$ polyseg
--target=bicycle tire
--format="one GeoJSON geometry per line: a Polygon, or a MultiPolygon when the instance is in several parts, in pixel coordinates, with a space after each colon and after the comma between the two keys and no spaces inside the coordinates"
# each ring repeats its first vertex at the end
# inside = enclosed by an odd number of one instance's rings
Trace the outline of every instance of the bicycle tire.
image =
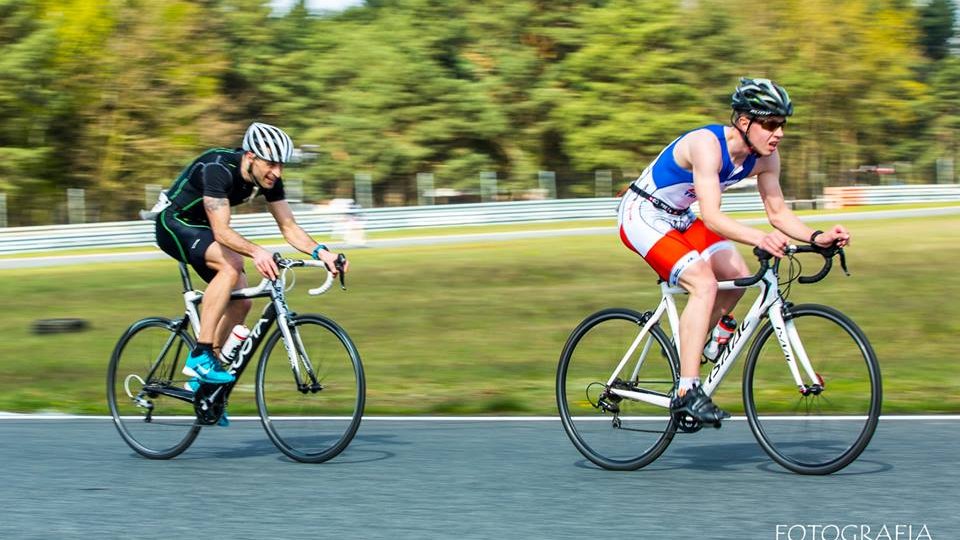
{"type": "MultiPolygon", "coordinates": [[[[606,382],[637,336],[646,318],[632,309],[612,308],[594,313],[583,320],[568,338],[558,363],[556,390],[558,409],[564,430],[578,451],[594,464],[608,470],[635,470],[650,464],[664,452],[675,435],[677,424],[667,408],[623,398],[616,404],[620,413],[615,415],[599,405],[598,399],[606,387],[606,382]]],[[[654,392],[666,397],[671,393],[679,376],[678,370],[679,360],[671,341],[659,325],[654,323],[649,332],[650,346],[640,371],[626,383],[618,383],[637,390],[654,392]]],[[[635,362],[630,362],[623,372],[627,372],[635,362]]]]}
{"type": "Polygon", "coordinates": [[[744,367],[743,390],[745,412],[751,429],[763,449],[775,462],[796,473],[810,475],[825,475],[841,470],[857,459],[869,443],[875,431],[881,411],[882,389],[880,370],[876,355],[862,330],[848,317],[834,308],[816,304],[791,306],[784,317],[794,324],[813,367],[823,386],[822,393],[806,395],[800,392],[786,365],[783,352],[777,340],[768,341],[774,331],[769,321],[762,327],[753,343],[744,367]],[[800,396],[790,407],[789,395],[800,396]]]}
{"type": "Polygon", "coordinates": [[[304,352],[316,371],[317,381],[324,388],[315,392],[299,390],[279,328],[275,330],[266,343],[258,366],[256,384],[256,401],[263,426],[272,442],[287,456],[299,462],[318,463],[332,459],[343,451],[353,439],[360,425],[365,404],[365,376],[359,352],[347,333],[332,320],[318,315],[300,315],[290,319],[289,328],[297,344],[295,348],[302,373],[304,352]]]}
{"type": "Polygon", "coordinates": [[[107,402],[115,425],[124,441],[139,454],[150,459],[169,459],[182,453],[194,442],[202,427],[197,423],[192,403],[160,393],[149,392],[150,388],[181,388],[187,378],[179,373],[183,363],[193,347],[193,340],[187,332],[170,319],[155,317],[140,320],[132,324],[119,339],[113,351],[107,372],[107,402]]]}

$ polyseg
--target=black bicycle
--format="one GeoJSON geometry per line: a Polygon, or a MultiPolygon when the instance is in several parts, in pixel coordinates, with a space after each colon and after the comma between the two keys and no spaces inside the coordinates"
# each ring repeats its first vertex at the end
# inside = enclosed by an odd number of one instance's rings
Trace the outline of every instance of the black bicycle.
{"type": "MultiPolygon", "coordinates": [[[[335,457],[347,447],[358,430],[365,404],[365,378],[359,352],[347,333],[332,320],[322,315],[293,313],[286,303],[287,275],[296,267],[318,267],[327,270],[327,280],[322,286],[308,291],[312,296],[324,293],[333,285],[333,276],[320,261],[282,258],[277,254],[274,258],[282,274],[275,280],[263,279],[259,285],[232,292],[233,299],[266,297],[270,299],[247,339],[227,369],[237,377],[235,382],[222,385],[201,384],[195,393],[184,386],[188,378],[180,372],[200,330],[198,308],[204,294],[193,288],[186,265],[180,264],[185,312],[181,318],[148,317],[132,324],[120,338],[112,354],[107,375],[107,399],[114,422],[125,442],[138,453],[150,459],[169,459],[182,453],[192,444],[203,427],[219,423],[233,389],[250,390],[237,382],[263,342],[254,388],[258,412],[268,436],[283,453],[299,462],[320,463],[335,457]],[[278,327],[266,338],[272,323],[278,327]]],[[[341,254],[337,262],[342,288],[344,288],[342,266],[346,259],[341,254]]]]}

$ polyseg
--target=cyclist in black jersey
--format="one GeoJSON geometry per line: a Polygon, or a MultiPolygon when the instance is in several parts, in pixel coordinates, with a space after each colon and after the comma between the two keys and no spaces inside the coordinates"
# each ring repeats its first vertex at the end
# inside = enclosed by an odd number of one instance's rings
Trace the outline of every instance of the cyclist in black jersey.
{"type": "MultiPolygon", "coordinates": [[[[241,148],[233,150],[218,148],[203,153],[182,171],[167,194],[170,204],[156,216],[156,240],[162,250],[177,260],[190,264],[208,285],[204,295],[197,346],[188,359],[183,372],[193,378],[187,383],[195,391],[200,382],[216,384],[232,382],[235,377],[224,370],[212,351],[220,346],[234,326],[243,322],[252,305],[252,300],[229,300],[232,289],[248,286],[244,270],[244,257],[252,258],[257,271],[266,278],[275,279],[279,272],[270,252],[246,239],[230,226],[230,208],[250,199],[254,192],[265,197],[268,209],[275,219],[283,236],[291,246],[322,261],[335,273],[337,256],[315,241],[296,222],[285,196],[281,177],[284,165],[292,157],[293,143],[289,136],[275,126],[254,122],[246,131],[241,148]]],[[[349,263],[345,263],[342,270],[346,271],[349,263]]]]}

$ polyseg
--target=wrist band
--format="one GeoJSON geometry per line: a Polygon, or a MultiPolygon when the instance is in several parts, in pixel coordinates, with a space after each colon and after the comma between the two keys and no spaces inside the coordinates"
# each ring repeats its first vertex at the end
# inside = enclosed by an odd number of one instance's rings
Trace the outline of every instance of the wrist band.
{"type": "Polygon", "coordinates": [[[321,249],[325,250],[328,248],[323,244],[318,244],[314,249],[311,254],[313,259],[315,260],[319,260],[319,252],[321,249]]]}
{"type": "Polygon", "coordinates": [[[810,243],[814,245],[816,237],[824,232],[825,231],[819,230],[815,230],[817,231],[813,232],[810,238],[810,243]]]}

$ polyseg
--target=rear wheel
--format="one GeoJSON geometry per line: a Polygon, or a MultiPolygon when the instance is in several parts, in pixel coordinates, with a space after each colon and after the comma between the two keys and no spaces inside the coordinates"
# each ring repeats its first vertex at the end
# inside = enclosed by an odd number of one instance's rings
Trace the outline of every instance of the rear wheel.
{"type": "Polygon", "coordinates": [[[797,366],[809,387],[800,389],[791,375],[781,347],[769,321],[759,332],[751,348],[744,368],[743,391],[745,410],[750,427],[762,447],[774,461],[792,471],[803,474],[829,474],[845,467],[855,460],[867,446],[876,428],[881,410],[882,391],[879,366],[875,353],[862,331],[844,314],[827,306],[809,304],[790,307],[785,313],[787,323],[796,329],[817,378],[812,382],[801,366],[797,366]]]}
{"type": "Polygon", "coordinates": [[[610,391],[616,389],[635,392],[656,398],[666,404],[678,377],[676,352],[663,330],[656,323],[640,342],[614,382],[608,386],[608,381],[616,368],[638,338],[645,319],[640,313],[627,309],[616,308],[599,311],[585,319],[573,332],[566,343],[559,362],[556,384],[557,403],[564,429],[576,448],[590,461],[606,469],[631,470],[645,466],[659,457],[671,442],[678,425],[666,407],[620,396],[610,391]]]}
{"type": "Polygon", "coordinates": [[[148,318],[136,322],[122,335],[113,352],[107,373],[107,401],[114,422],[121,436],[130,447],[143,456],[153,459],[168,459],[180,454],[190,446],[201,430],[196,421],[190,393],[182,388],[187,378],[180,372],[187,356],[193,348],[193,340],[176,322],[163,318],[148,318]]]}
{"type": "Polygon", "coordinates": [[[329,460],[344,450],[356,434],[362,417],[365,401],[365,378],[359,354],[350,337],[332,320],[316,315],[303,315],[292,318],[289,327],[294,343],[290,353],[296,359],[293,367],[279,329],[272,334],[266,344],[258,367],[256,387],[257,403],[263,425],[269,437],[283,453],[297,461],[315,463],[329,460]]]}

